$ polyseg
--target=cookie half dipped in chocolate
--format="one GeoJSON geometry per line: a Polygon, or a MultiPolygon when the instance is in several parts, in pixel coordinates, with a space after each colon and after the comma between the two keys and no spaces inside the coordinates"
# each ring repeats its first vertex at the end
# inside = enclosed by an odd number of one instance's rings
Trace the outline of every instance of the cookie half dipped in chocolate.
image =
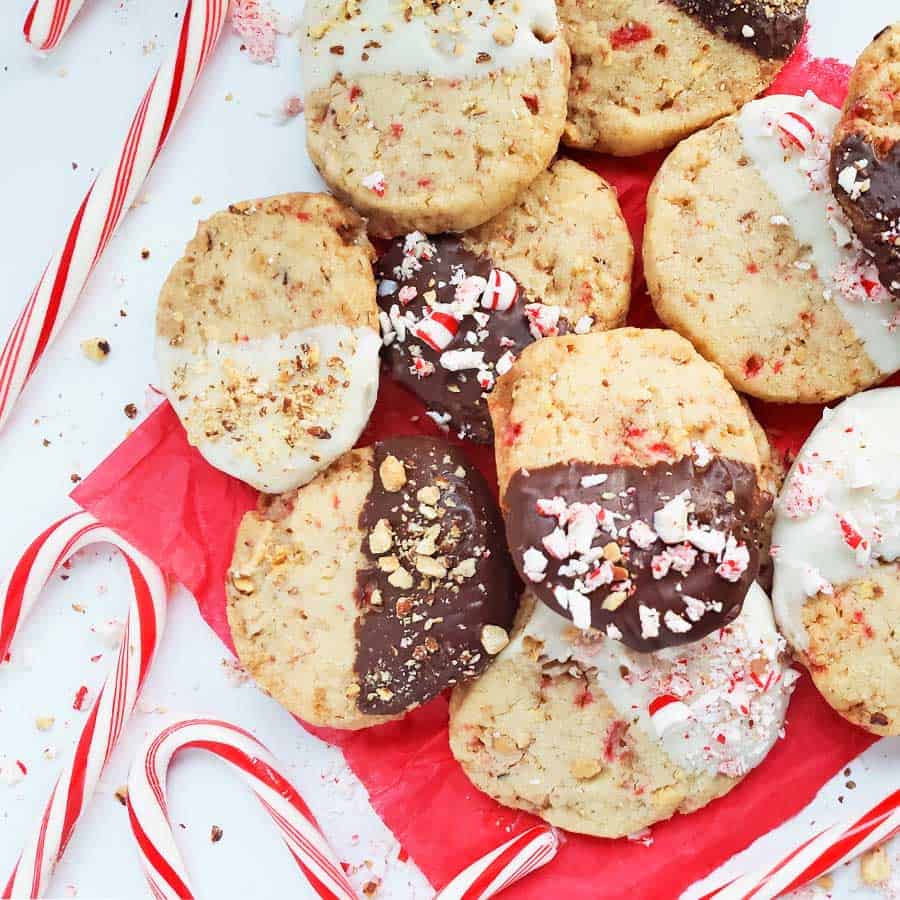
{"type": "Polygon", "coordinates": [[[490,444],[492,432],[486,399],[498,377],[507,371],[524,348],[540,337],[612,328],[622,323],[628,309],[633,248],[614,190],[598,176],[573,161],[561,160],[540,176],[516,204],[481,227],[462,234],[429,236],[416,232],[394,240],[376,264],[384,360],[394,378],[418,396],[436,422],[459,436],[490,444]]]}
{"type": "Polygon", "coordinates": [[[900,300],[900,22],[881,31],[859,58],[852,74],[842,116],[833,136],[830,164],[830,175],[834,194],[850,221],[857,237],[874,262],[883,288],[900,300]]]}
{"type": "Polygon", "coordinates": [[[595,628],[641,652],[695,641],[732,621],[740,613],[746,593],[756,579],[768,538],[771,473],[765,470],[769,455],[760,451],[758,427],[719,369],[705,362],[687,342],[670,331],[619,329],[608,333],[554,338],[529,347],[509,374],[501,379],[490,401],[495,433],[499,482],[509,544],[515,566],[538,598],[582,629],[595,628]]]}
{"type": "Polygon", "coordinates": [[[286,494],[262,498],[258,511],[246,514],[239,529],[227,587],[229,623],[240,660],[260,685],[291,712],[312,724],[342,728],[360,728],[397,718],[455,684],[480,674],[506,642],[516,609],[515,576],[506,547],[502,519],[484,479],[459,450],[441,441],[423,437],[402,437],[348,452],[308,485],[286,494]]]}

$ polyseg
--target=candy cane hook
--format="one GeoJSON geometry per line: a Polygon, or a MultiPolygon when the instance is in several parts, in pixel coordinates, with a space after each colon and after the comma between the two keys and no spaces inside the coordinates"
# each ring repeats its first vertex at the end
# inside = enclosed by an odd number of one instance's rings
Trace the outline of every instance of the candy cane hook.
{"type": "Polygon", "coordinates": [[[128,787],[129,818],[149,886],[154,897],[167,900],[194,897],[186,870],[169,825],[165,785],[167,772],[173,758],[183,748],[203,749],[221,758],[248,783],[281,832],[284,841],[298,865],[318,895],[329,900],[356,900],[356,894],[320,829],[312,813],[265,746],[244,729],[224,721],[210,718],[188,718],[173,722],[151,736],[137,756],[130,773],[128,787]]]}
{"type": "Polygon", "coordinates": [[[161,572],[150,560],[86,512],[77,512],[48,527],[25,551],[0,595],[0,659],[4,658],[46,582],[61,564],[81,549],[100,542],[113,545],[124,555],[134,592],[115,669],[102,686],[69,761],[58,778],[37,827],[30,836],[0,897],[41,897],[87,803],[124,728],[148,672],[166,620],[166,584],[161,572]]]}
{"type": "Polygon", "coordinates": [[[174,52],[157,72],[138,107],[115,162],[102,170],[88,190],[70,226],[62,247],[49,262],[13,327],[0,353],[0,429],[4,423],[47,347],[58,334],[76,302],[94,267],[136,196],[183,109],[192,88],[212,53],[221,33],[227,14],[228,0],[188,0],[182,19],[181,31],[174,52]]]}
{"type": "Polygon", "coordinates": [[[556,855],[560,842],[557,832],[547,824],[532,827],[493,850],[461,872],[437,894],[435,900],[487,900],[514,883],[552,860],[556,855]]]}
{"type": "Polygon", "coordinates": [[[26,18],[23,29],[26,40],[38,50],[49,51],[55,48],[66,32],[83,5],[84,0],[35,0],[26,18]]]}

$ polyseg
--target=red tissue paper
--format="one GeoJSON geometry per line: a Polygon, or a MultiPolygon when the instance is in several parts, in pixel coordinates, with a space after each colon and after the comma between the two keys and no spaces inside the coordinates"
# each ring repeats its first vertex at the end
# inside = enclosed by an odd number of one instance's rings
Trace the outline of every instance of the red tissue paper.
{"type": "MultiPolygon", "coordinates": [[[[651,847],[635,841],[615,841],[569,835],[555,861],[505,892],[509,898],[544,898],[570,891],[586,898],[671,898],[805,806],[824,783],[875,740],[834,714],[804,676],[791,702],[786,739],[780,740],[764,763],[724,798],[695,813],[654,825],[651,847]]],[[[162,405],[71,494],[78,503],[137,546],[195,594],[201,614],[229,648],[233,647],[226,622],[224,586],[236,529],[242,515],[256,504],[255,491],[209,466],[192,447],[169,404],[162,405]]],[[[473,788],[448,750],[447,699],[439,698],[399,722],[360,732],[314,729],[320,737],[341,747],[348,763],[368,789],[374,808],[435,887],[441,887],[469,862],[534,822],[532,816],[506,809],[473,788]]],[[[647,189],[665,154],[657,153],[627,161],[585,154],[572,155],[614,184],[638,251],[641,245],[647,189]]],[[[374,415],[360,444],[395,434],[438,433],[416,400],[384,376],[374,415]]],[[[829,102],[840,104],[845,92],[848,69],[838,62],[811,58],[801,44],[772,90],[798,94],[810,89],[829,102]]],[[[821,407],[776,406],[758,403],[753,406],[777,447],[787,456],[796,451],[821,414],[821,407]]],[[[630,323],[641,326],[658,325],[647,296],[638,252],[630,323]]],[[[468,457],[496,484],[492,449],[461,443],[468,457]]]]}

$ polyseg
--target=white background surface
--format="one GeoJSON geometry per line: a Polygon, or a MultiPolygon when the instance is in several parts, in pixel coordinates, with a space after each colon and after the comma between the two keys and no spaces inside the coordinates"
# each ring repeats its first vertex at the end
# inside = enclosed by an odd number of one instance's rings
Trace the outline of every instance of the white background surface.
{"type": "MultiPolygon", "coordinates": [[[[276,114],[286,97],[300,92],[299,57],[287,38],[281,39],[276,65],[253,65],[227,27],[225,36],[142,193],[146,202],[131,212],[101,261],[61,337],[47,354],[0,440],[0,579],[7,574],[25,543],[70,507],[71,475],[86,474],[136,425],[122,411],[134,402],[143,416],[151,407],[146,386],[155,379],[150,342],[157,290],[194,229],[195,221],[234,200],[323,187],[305,154],[302,117],[280,125],[276,114]],[[94,335],[106,338],[113,348],[107,361],[97,366],[82,355],[79,342],[94,335]]],[[[166,0],[90,0],[55,54],[41,59],[25,45],[20,31],[30,0],[7,0],[0,15],[0,194],[4,201],[0,248],[0,341],[7,333],[98,167],[109,162],[146,85],[176,36],[182,4],[166,0]]],[[[138,714],[53,882],[53,895],[147,897],[123,808],[112,794],[124,781],[134,747],[165,711],[220,714],[251,728],[288,766],[288,772],[315,811],[342,858],[363,866],[353,877],[359,886],[378,875],[398,850],[336,752],[305,734],[283,711],[248,684],[241,685],[223,662],[225,650],[197,614],[192,599],[182,590],[172,605],[167,633],[138,714]]],[[[48,746],[66,754],[85,717],[71,708],[78,685],[99,686],[115,653],[94,630],[126,610],[122,574],[105,551],[80,558],[65,582],[56,578],[0,674],[0,764],[21,758],[30,773],[19,785],[0,784],[0,883],[12,867],[23,835],[34,820],[60,763],[42,756],[48,746]],[[51,732],[37,732],[35,718],[56,715],[51,732]]],[[[192,752],[173,768],[170,784],[172,817],[198,894],[217,898],[305,896],[295,869],[250,794],[213,761],[192,752]],[[214,846],[208,838],[213,824],[223,827],[224,838],[214,846]]],[[[896,10],[895,0],[811,0],[812,51],[850,61],[896,10]]],[[[412,865],[391,862],[379,897],[429,896],[428,885],[412,865]]],[[[861,896],[853,866],[838,879],[834,894],[861,896]]],[[[275,7],[289,18],[298,14],[303,0],[276,0],[275,7]]],[[[862,792],[884,776],[868,777],[861,765],[852,773],[862,792]]],[[[823,825],[835,806],[830,800],[819,813],[823,825]]]]}

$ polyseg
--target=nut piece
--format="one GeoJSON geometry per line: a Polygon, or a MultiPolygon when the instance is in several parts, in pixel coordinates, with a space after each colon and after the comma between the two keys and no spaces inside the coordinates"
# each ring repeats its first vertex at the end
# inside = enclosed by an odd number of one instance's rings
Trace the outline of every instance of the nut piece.
{"type": "Polygon", "coordinates": [[[244,576],[233,574],[232,579],[232,584],[239,593],[246,595],[252,595],[255,591],[255,584],[252,578],[244,576]]]}
{"type": "Polygon", "coordinates": [[[571,773],[576,779],[583,780],[587,780],[593,778],[601,772],[603,767],[599,761],[595,759],[576,759],[570,766],[571,773]]]}
{"type": "Polygon", "coordinates": [[[413,579],[411,574],[400,565],[396,570],[391,573],[388,579],[389,583],[393,586],[404,590],[412,588],[413,583],[413,579]]]}
{"type": "Polygon", "coordinates": [[[432,506],[436,505],[440,498],[440,490],[434,485],[428,485],[419,489],[416,495],[417,499],[422,503],[428,506],[432,506]]]}
{"type": "Polygon", "coordinates": [[[860,859],[861,880],[868,885],[880,884],[888,881],[890,877],[890,862],[884,845],[877,847],[863,855],[860,859]]]}
{"type": "Polygon", "coordinates": [[[499,626],[489,624],[482,627],[481,635],[481,643],[487,653],[492,656],[497,654],[507,646],[509,642],[509,636],[506,630],[499,626]]]}
{"type": "Polygon", "coordinates": [[[379,469],[379,473],[384,490],[388,492],[395,492],[400,490],[405,484],[407,479],[404,464],[393,455],[389,455],[382,462],[379,469]]]}
{"type": "Polygon", "coordinates": [[[422,574],[428,577],[438,578],[439,579],[445,577],[446,573],[446,567],[440,562],[432,557],[424,555],[418,555],[416,561],[416,569],[422,574]]]}
{"type": "Polygon", "coordinates": [[[627,593],[624,591],[613,591],[603,600],[602,607],[604,610],[613,611],[619,608],[624,603],[627,598],[627,593]]]}
{"type": "Polygon", "coordinates": [[[386,518],[379,519],[369,536],[369,547],[372,554],[379,555],[387,552],[391,547],[393,543],[393,536],[390,524],[386,518]]]}

